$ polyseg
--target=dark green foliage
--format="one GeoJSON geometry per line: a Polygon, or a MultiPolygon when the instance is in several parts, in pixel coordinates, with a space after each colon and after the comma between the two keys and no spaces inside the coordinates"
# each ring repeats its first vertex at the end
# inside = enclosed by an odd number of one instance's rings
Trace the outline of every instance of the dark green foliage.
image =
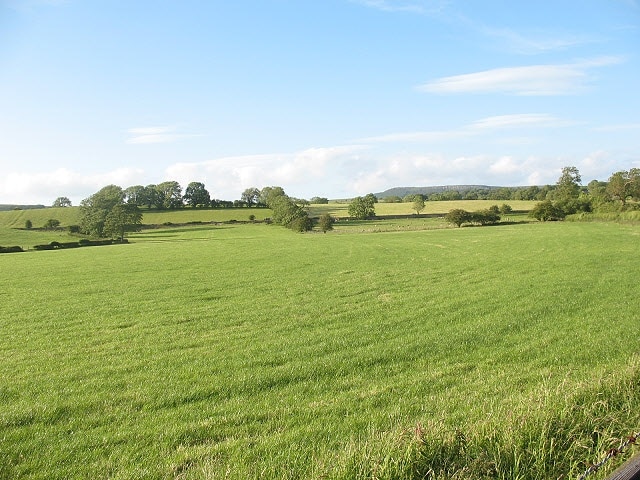
{"type": "Polygon", "coordinates": [[[500,215],[491,209],[490,209],[473,212],[470,215],[470,221],[482,225],[486,225],[495,224],[499,222],[501,218],[500,215]]]}
{"type": "Polygon", "coordinates": [[[561,175],[557,182],[554,194],[554,198],[558,200],[564,200],[573,198],[577,198],[580,192],[581,175],[576,167],[570,166],[572,167],[563,167],[561,175]]]}
{"type": "Polygon", "coordinates": [[[29,219],[28,218],[25,222],[25,228],[27,229],[31,229],[33,226],[32,221],[29,219]]]}
{"type": "Polygon", "coordinates": [[[130,204],[121,204],[113,207],[106,217],[104,225],[104,235],[123,240],[126,232],[139,231],[142,223],[142,214],[136,205],[130,204]]]}
{"type": "Polygon", "coordinates": [[[375,209],[374,202],[370,195],[363,197],[357,197],[349,204],[348,211],[349,215],[354,218],[359,219],[366,219],[375,216],[375,209]]]}
{"type": "Polygon", "coordinates": [[[124,202],[125,195],[121,187],[114,185],[110,185],[105,187],[81,202],[80,209],[80,225],[83,232],[94,237],[103,237],[105,223],[107,216],[113,207],[124,202]]]}
{"type": "Polygon", "coordinates": [[[56,219],[50,219],[45,223],[44,228],[48,230],[53,230],[57,228],[60,224],[60,221],[56,219]]]}
{"type": "Polygon", "coordinates": [[[59,197],[53,202],[52,207],[70,207],[72,206],[72,202],[66,197],[59,197]]]}
{"type": "Polygon", "coordinates": [[[534,208],[529,212],[529,216],[536,219],[540,221],[551,221],[560,220],[564,219],[565,215],[564,211],[559,207],[555,204],[549,200],[546,200],[537,204],[536,204],[534,208]]]}
{"type": "Polygon", "coordinates": [[[384,203],[400,203],[402,202],[402,198],[396,195],[393,195],[385,197],[381,200],[384,203]]]}
{"type": "Polygon", "coordinates": [[[309,215],[305,215],[300,217],[295,218],[289,225],[292,230],[298,232],[304,232],[312,230],[313,226],[313,221],[307,216],[309,215]]]}
{"type": "Polygon", "coordinates": [[[175,209],[183,206],[182,189],[178,182],[174,181],[168,181],[158,184],[155,188],[157,195],[157,206],[161,209],[175,209]]]}
{"type": "Polygon", "coordinates": [[[253,187],[244,190],[241,196],[241,201],[245,202],[249,206],[253,206],[258,204],[260,200],[260,189],[253,187]]]}
{"type": "Polygon", "coordinates": [[[187,204],[192,207],[203,206],[209,206],[210,202],[210,194],[206,189],[204,184],[200,182],[190,182],[185,191],[183,198],[186,203],[187,204]]]}
{"type": "Polygon", "coordinates": [[[69,233],[73,234],[77,234],[80,233],[81,229],[79,225],[69,225],[68,228],[69,233]]]}
{"type": "Polygon", "coordinates": [[[450,223],[460,228],[463,223],[471,222],[471,214],[463,209],[451,209],[445,216],[445,220],[450,223]]]}
{"type": "Polygon", "coordinates": [[[500,213],[504,215],[511,213],[512,213],[513,210],[511,206],[507,204],[503,204],[500,206],[499,213],[500,213]]]}
{"type": "Polygon", "coordinates": [[[313,204],[327,204],[329,203],[329,199],[324,197],[319,197],[315,196],[310,199],[310,203],[313,204]]]}
{"type": "Polygon", "coordinates": [[[23,251],[22,247],[18,246],[16,246],[4,247],[0,246],[0,254],[3,253],[14,253],[23,252],[23,251]]]}
{"type": "Polygon", "coordinates": [[[328,214],[324,214],[319,217],[318,222],[318,226],[323,233],[333,230],[333,225],[334,221],[332,217],[328,214]]]}
{"type": "Polygon", "coordinates": [[[611,176],[605,189],[606,193],[613,199],[621,202],[623,206],[626,205],[627,199],[640,200],[640,168],[633,168],[628,171],[620,171],[615,173],[611,176]]]}
{"type": "Polygon", "coordinates": [[[424,210],[425,206],[425,202],[421,195],[417,195],[414,200],[413,203],[413,208],[416,212],[416,214],[420,214],[421,211],[424,210]]]}
{"type": "Polygon", "coordinates": [[[500,207],[499,209],[498,205],[493,205],[489,207],[488,210],[494,213],[499,214],[500,212],[500,207]]]}

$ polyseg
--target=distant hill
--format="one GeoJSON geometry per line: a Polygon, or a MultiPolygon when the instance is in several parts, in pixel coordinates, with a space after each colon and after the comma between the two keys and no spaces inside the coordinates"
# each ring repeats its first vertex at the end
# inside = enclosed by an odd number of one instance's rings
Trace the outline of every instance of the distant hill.
{"type": "Polygon", "coordinates": [[[43,205],[18,205],[4,204],[0,204],[0,211],[20,210],[37,209],[41,209],[48,208],[43,205]]]}
{"type": "Polygon", "coordinates": [[[379,198],[383,198],[391,196],[397,196],[402,198],[408,195],[441,193],[447,191],[454,191],[463,192],[471,190],[494,190],[504,187],[480,185],[448,185],[444,186],[416,187],[395,187],[373,195],[379,198]]]}

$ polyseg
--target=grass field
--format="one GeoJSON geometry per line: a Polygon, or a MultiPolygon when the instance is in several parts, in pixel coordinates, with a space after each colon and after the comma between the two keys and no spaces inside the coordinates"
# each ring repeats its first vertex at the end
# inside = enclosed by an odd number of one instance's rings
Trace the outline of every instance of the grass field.
{"type": "Polygon", "coordinates": [[[632,225],[593,223],[537,223],[496,227],[383,232],[354,221],[328,234],[298,234],[274,225],[197,226],[144,231],[131,237],[131,245],[0,255],[0,478],[189,478],[228,479],[379,478],[451,478],[573,478],[590,462],[640,425],[640,376],[637,273],[640,269],[640,228],[632,225]]]}

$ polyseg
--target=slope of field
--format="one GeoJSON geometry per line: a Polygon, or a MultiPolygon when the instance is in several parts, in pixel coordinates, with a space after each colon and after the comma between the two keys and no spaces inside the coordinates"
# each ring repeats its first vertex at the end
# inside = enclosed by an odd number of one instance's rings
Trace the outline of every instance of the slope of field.
{"type": "Polygon", "coordinates": [[[588,223],[555,223],[366,234],[295,234],[278,226],[230,225],[153,230],[134,235],[129,245],[0,256],[0,478],[71,478],[419,478],[431,467],[442,478],[480,478],[477,468],[485,468],[490,478],[552,478],[576,473],[613,439],[630,434],[640,420],[633,395],[640,380],[636,358],[640,350],[637,316],[640,306],[636,272],[640,271],[639,227],[588,223]],[[490,431],[514,440],[471,457],[482,465],[455,467],[453,459],[473,450],[490,431]],[[602,409],[601,422],[591,419],[568,434],[560,429],[569,419],[602,409]],[[420,448],[440,443],[448,448],[439,463],[420,448]],[[530,425],[548,417],[541,434],[530,425]],[[610,398],[617,385],[633,386],[610,398]],[[563,410],[568,398],[578,406],[563,410]],[[419,454],[407,456],[408,444],[419,454]]]}

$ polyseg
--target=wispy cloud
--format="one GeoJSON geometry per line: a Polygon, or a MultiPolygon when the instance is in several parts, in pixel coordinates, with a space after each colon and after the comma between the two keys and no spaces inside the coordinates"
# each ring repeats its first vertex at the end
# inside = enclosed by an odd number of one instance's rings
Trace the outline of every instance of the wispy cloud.
{"type": "Polygon", "coordinates": [[[564,127],[574,125],[575,122],[558,118],[549,114],[531,113],[493,116],[484,118],[473,122],[456,129],[437,131],[405,132],[388,134],[360,139],[359,142],[370,143],[413,142],[422,142],[426,143],[444,141],[460,138],[480,135],[501,129],[514,128],[541,128],[564,127]]]}
{"type": "Polygon", "coordinates": [[[499,28],[483,26],[477,29],[484,35],[499,40],[506,50],[521,54],[537,54],[552,51],[564,50],[581,45],[595,42],[593,38],[587,36],[546,31],[531,31],[521,32],[508,28],[499,28]]]}
{"type": "Polygon", "coordinates": [[[627,131],[640,130],[640,123],[626,123],[628,124],[623,124],[607,125],[593,128],[594,131],[610,132],[623,131],[627,131]]]}
{"type": "Polygon", "coordinates": [[[177,127],[142,127],[140,128],[132,128],[128,130],[129,138],[127,139],[127,143],[132,144],[145,144],[166,143],[178,141],[187,138],[201,136],[196,134],[186,134],[176,133],[177,127]]]}
{"type": "Polygon", "coordinates": [[[450,2],[446,0],[351,0],[355,3],[368,7],[388,12],[405,12],[423,14],[431,14],[441,12],[450,2]]]}
{"type": "Polygon", "coordinates": [[[575,94],[584,91],[591,79],[589,73],[591,69],[623,63],[622,57],[609,56],[596,58],[575,63],[538,65],[500,68],[467,74],[445,77],[429,82],[419,87],[419,90],[430,93],[498,93],[527,96],[541,95],[560,95],[575,94]]]}

